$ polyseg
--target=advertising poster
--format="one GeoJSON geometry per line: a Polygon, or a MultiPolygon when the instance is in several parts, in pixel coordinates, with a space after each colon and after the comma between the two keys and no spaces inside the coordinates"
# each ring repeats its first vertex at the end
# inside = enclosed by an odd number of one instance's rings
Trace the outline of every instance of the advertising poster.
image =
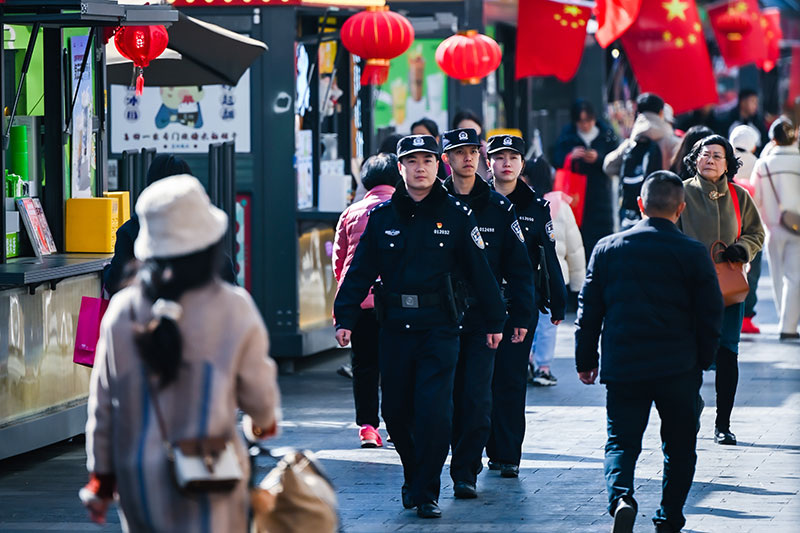
{"type": "Polygon", "coordinates": [[[434,39],[416,39],[408,51],[392,60],[387,82],[377,88],[377,96],[375,105],[374,122],[376,129],[393,125],[398,133],[408,133],[412,123],[424,117],[434,120],[441,131],[448,130],[447,97],[447,78],[435,62],[435,51],[442,40],[434,39]]]}
{"type": "Polygon", "coordinates": [[[78,36],[70,38],[70,46],[72,93],[75,103],[72,112],[71,163],[71,198],[85,198],[92,197],[92,175],[94,168],[92,124],[93,109],[92,82],[92,59],[87,60],[81,80],[81,67],[88,42],[88,36],[78,36]],[[76,89],[80,91],[76,99],[75,94],[76,89]]]}
{"type": "Polygon", "coordinates": [[[111,149],[114,153],[145,148],[154,148],[159,152],[186,153],[207,153],[209,144],[234,140],[237,152],[250,152],[250,70],[246,71],[236,86],[220,85],[176,87],[147,87],[147,70],[145,69],[145,87],[142,95],[137,97],[133,88],[112,84],[110,96],[111,124],[111,149]]]}

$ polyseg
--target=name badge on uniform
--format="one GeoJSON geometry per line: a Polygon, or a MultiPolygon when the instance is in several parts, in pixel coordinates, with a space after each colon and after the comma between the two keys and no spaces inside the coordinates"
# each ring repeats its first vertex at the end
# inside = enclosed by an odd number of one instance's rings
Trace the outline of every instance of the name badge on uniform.
{"type": "Polygon", "coordinates": [[[474,242],[478,248],[483,249],[486,247],[479,230],[478,227],[474,227],[471,231],[471,237],[474,242]]]}
{"type": "Polygon", "coordinates": [[[511,228],[514,233],[523,244],[525,241],[524,237],[519,224],[518,220],[513,220],[515,221],[511,224],[511,228]]]}

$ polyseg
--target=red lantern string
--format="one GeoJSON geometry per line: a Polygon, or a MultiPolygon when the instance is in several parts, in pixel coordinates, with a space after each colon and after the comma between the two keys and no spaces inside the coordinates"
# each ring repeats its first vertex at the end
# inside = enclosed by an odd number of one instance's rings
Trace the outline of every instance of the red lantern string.
{"type": "Polygon", "coordinates": [[[341,40],[346,49],[351,53],[367,60],[361,76],[361,85],[376,84],[382,84],[387,80],[389,71],[389,60],[405,52],[411,45],[414,39],[414,30],[409,20],[397,13],[388,10],[388,5],[379,7],[370,7],[365,11],[356,14],[346,20],[341,29],[341,40]]]}

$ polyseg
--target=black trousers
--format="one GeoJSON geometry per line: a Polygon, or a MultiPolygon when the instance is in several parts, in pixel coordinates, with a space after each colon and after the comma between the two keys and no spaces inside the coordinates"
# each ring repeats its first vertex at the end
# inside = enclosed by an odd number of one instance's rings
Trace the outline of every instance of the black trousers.
{"type": "Polygon", "coordinates": [[[654,517],[654,521],[666,521],[676,530],[680,530],[685,524],[683,508],[693,480],[697,456],[695,450],[699,411],[698,395],[702,381],[702,372],[698,369],[671,377],[628,383],[607,383],[607,426],[608,438],[605,450],[605,475],[608,493],[609,513],[613,513],[617,500],[623,496],[633,497],[635,464],[641,451],[642,436],[647,426],[651,407],[654,402],[661,419],[661,435],[664,458],[661,505],[654,517]]]}
{"type": "Polygon", "coordinates": [[[458,328],[454,327],[441,327],[420,331],[404,331],[383,327],[380,332],[379,358],[382,383],[382,412],[387,428],[403,464],[405,483],[409,488],[411,498],[416,505],[439,500],[441,472],[449,450],[452,427],[453,401],[453,383],[459,348],[458,328]]]}
{"type": "Polygon", "coordinates": [[[362,426],[367,424],[377,428],[380,423],[378,414],[379,396],[379,359],[378,355],[379,345],[379,325],[373,308],[361,310],[351,335],[351,363],[353,375],[353,391],[356,414],[356,424],[362,426]]]}
{"type": "Polygon", "coordinates": [[[522,343],[515,344],[511,343],[513,328],[507,324],[504,330],[503,338],[495,356],[494,373],[492,384],[492,403],[491,434],[485,450],[491,462],[520,465],[525,429],[525,413],[527,386],[527,370],[530,352],[538,319],[537,312],[522,343]]]}
{"type": "Polygon", "coordinates": [[[450,468],[450,475],[453,480],[475,483],[478,474],[482,468],[482,454],[490,435],[491,429],[492,395],[492,380],[494,369],[495,350],[487,347],[487,337],[485,333],[467,332],[460,335],[460,347],[454,385],[454,407],[451,463],[450,468]]]}
{"type": "Polygon", "coordinates": [[[716,414],[715,427],[722,431],[730,431],[730,420],[735,398],[738,382],[739,371],[738,370],[738,354],[731,351],[723,347],[719,347],[715,357],[716,363],[715,390],[716,390],[716,414]]]}

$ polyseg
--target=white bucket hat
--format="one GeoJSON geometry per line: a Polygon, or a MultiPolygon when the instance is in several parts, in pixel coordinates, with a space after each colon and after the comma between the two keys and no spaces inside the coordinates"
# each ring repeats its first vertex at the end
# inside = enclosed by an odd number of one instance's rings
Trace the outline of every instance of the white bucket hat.
{"type": "Polygon", "coordinates": [[[730,141],[733,147],[746,152],[752,152],[757,146],[759,144],[761,135],[759,131],[750,125],[739,125],[731,130],[730,137],[730,141]]]}
{"type": "Polygon", "coordinates": [[[140,223],[140,230],[134,245],[134,255],[138,260],[143,261],[154,258],[166,258],[184,256],[207,248],[221,239],[228,228],[228,217],[225,212],[211,204],[203,186],[194,176],[183,174],[165,178],[152,184],[141,193],[135,207],[140,223]]]}

